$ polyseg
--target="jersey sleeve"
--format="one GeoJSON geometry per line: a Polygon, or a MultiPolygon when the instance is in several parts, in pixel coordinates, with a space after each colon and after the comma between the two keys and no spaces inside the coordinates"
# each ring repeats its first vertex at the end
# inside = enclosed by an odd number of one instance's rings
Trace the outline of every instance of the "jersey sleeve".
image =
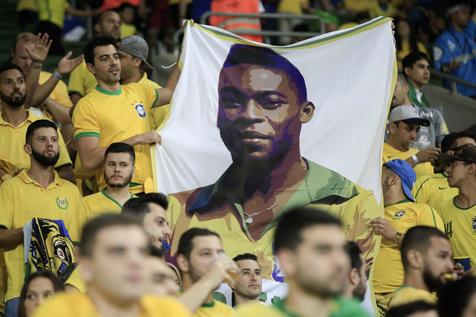
{"type": "Polygon", "coordinates": [[[78,103],[74,111],[72,120],[74,128],[74,136],[76,140],[82,137],[99,137],[100,133],[100,126],[97,114],[94,108],[94,106],[83,98],[78,103]]]}
{"type": "Polygon", "coordinates": [[[71,73],[69,78],[68,89],[69,94],[76,93],[82,96],[86,95],[84,84],[83,86],[82,71],[83,66],[81,63],[79,66],[74,69],[71,73]]]}
{"type": "Polygon", "coordinates": [[[445,35],[447,33],[443,33],[436,41],[433,48],[434,58],[435,64],[435,68],[441,70],[443,66],[444,66],[451,63],[455,56],[452,55],[454,55],[451,51],[448,45],[450,45],[447,43],[451,43],[454,45],[453,41],[445,35]]]}
{"type": "Polygon", "coordinates": [[[417,220],[417,225],[423,225],[435,227],[443,232],[444,232],[444,224],[441,218],[435,209],[427,205],[422,204],[420,210],[417,220]]]}
{"type": "Polygon", "coordinates": [[[433,188],[430,183],[431,181],[429,177],[427,176],[423,176],[418,178],[417,179],[412,190],[412,194],[413,194],[417,203],[423,204],[427,204],[432,196],[435,195],[433,188]]]}
{"type": "Polygon", "coordinates": [[[0,187],[0,227],[7,229],[11,229],[13,225],[13,218],[15,206],[15,199],[14,194],[12,190],[12,183],[13,179],[9,179],[4,183],[0,187]]]}
{"type": "Polygon", "coordinates": [[[57,168],[66,165],[71,164],[72,166],[72,162],[71,160],[65,143],[61,133],[58,133],[59,157],[59,158],[55,166],[57,168]]]}
{"type": "Polygon", "coordinates": [[[63,81],[60,80],[57,84],[53,92],[53,99],[57,102],[66,107],[71,108],[73,105],[70,98],[68,94],[68,89],[66,85],[63,81]]]}

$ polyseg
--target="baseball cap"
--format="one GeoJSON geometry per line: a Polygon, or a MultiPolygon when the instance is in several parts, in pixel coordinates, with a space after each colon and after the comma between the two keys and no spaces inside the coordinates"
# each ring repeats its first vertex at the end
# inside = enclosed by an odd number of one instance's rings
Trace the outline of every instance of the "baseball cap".
{"type": "Polygon", "coordinates": [[[403,192],[408,199],[412,201],[415,201],[411,191],[415,181],[416,181],[416,175],[413,169],[408,162],[400,159],[395,159],[384,163],[385,168],[386,167],[399,176],[401,180],[403,192]]]}
{"type": "Polygon", "coordinates": [[[153,70],[154,68],[147,60],[149,49],[147,42],[140,36],[133,35],[124,38],[120,41],[118,46],[118,50],[129,54],[142,60],[146,67],[153,70]]]}
{"type": "Polygon", "coordinates": [[[446,153],[441,153],[438,158],[438,160],[443,166],[447,166],[451,164],[451,162],[456,161],[462,161],[470,163],[476,163],[476,146],[472,144],[466,144],[461,146],[454,149],[454,154],[451,155],[446,153]]]}
{"type": "Polygon", "coordinates": [[[421,117],[417,109],[412,105],[402,105],[394,107],[390,112],[389,119],[390,122],[403,121],[407,123],[413,123],[421,125],[426,127],[430,125],[430,121],[421,117]]]}

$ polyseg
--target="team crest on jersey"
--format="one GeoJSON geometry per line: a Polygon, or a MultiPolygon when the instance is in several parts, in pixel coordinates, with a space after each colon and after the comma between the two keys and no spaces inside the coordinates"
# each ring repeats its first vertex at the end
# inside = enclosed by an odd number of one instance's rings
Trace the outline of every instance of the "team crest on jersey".
{"type": "Polygon", "coordinates": [[[144,118],[146,116],[146,112],[144,106],[140,103],[139,103],[135,105],[135,109],[138,114],[141,118],[144,118]]]}
{"type": "Polygon", "coordinates": [[[61,209],[67,209],[69,204],[67,198],[63,198],[57,197],[56,200],[57,207],[59,207],[61,209]]]}
{"type": "Polygon", "coordinates": [[[398,211],[394,214],[394,218],[400,218],[404,216],[405,215],[405,211],[404,210],[400,210],[398,211]]]}

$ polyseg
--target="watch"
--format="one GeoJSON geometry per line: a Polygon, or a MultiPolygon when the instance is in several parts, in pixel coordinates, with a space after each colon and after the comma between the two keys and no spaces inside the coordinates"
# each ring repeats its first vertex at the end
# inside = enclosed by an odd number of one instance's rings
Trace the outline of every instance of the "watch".
{"type": "Polygon", "coordinates": [[[420,161],[416,155],[415,154],[411,156],[411,158],[413,162],[415,165],[420,163],[420,161]]]}
{"type": "Polygon", "coordinates": [[[400,245],[401,240],[402,236],[402,234],[398,232],[396,232],[394,236],[394,242],[398,245],[400,245]]]}

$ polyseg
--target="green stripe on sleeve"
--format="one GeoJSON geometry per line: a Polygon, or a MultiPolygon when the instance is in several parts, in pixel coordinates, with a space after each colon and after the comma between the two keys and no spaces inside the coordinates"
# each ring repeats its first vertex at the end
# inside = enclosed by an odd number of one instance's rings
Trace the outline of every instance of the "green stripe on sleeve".
{"type": "Polygon", "coordinates": [[[85,132],[77,133],[79,134],[75,135],[75,139],[77,140],[83,137],[98,137],[101,135],[97,132],[89,131],[91,132],[85,132]]]}

